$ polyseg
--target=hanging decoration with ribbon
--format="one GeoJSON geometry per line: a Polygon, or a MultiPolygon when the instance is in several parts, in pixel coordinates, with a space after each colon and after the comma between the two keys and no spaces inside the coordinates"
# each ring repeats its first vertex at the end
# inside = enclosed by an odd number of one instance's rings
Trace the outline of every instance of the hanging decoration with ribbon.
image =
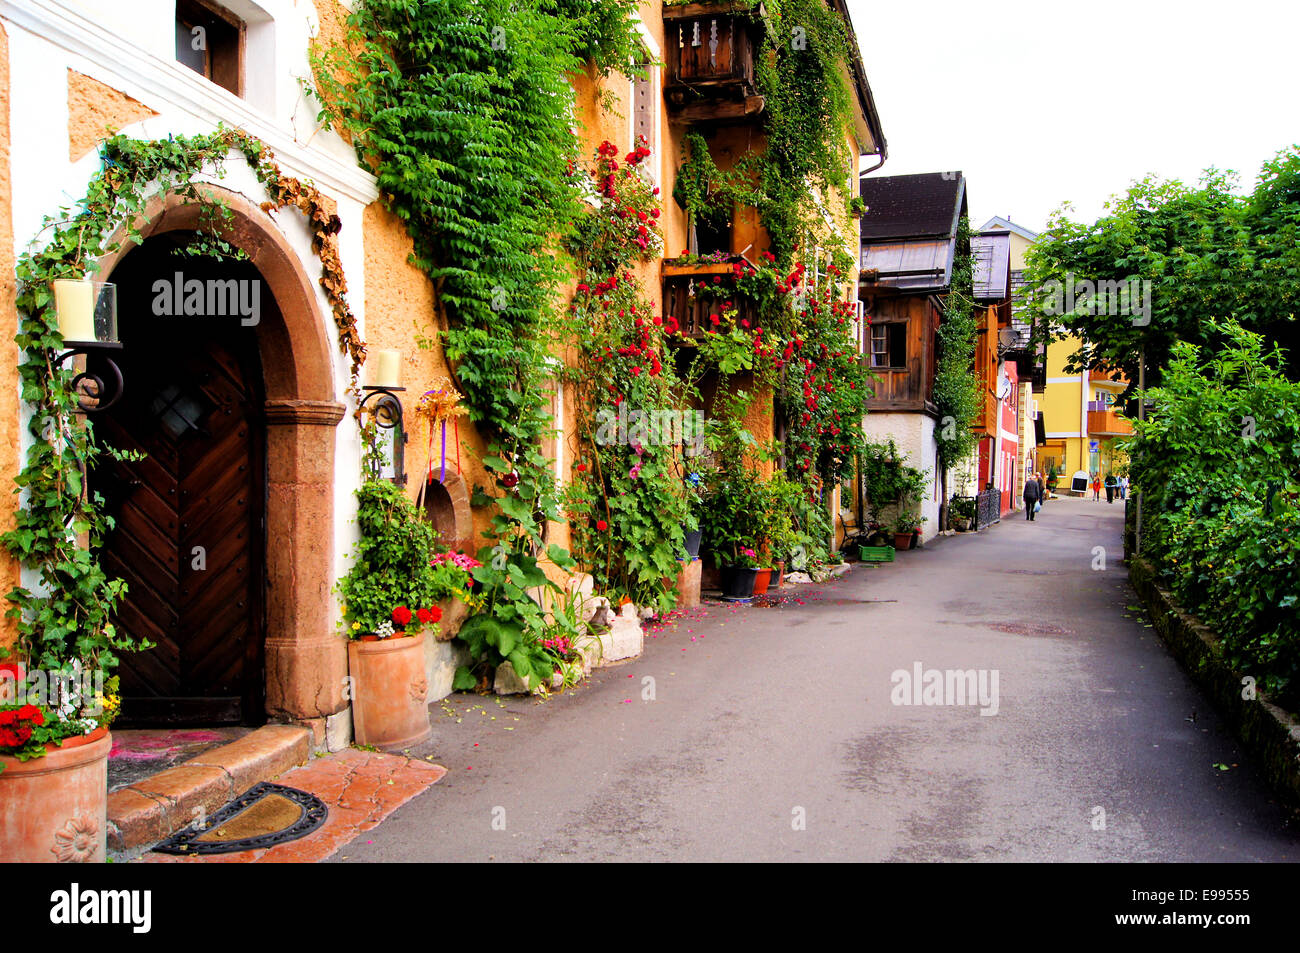
{"type": "Polygon", "coordinates": [[[457,475],[460,469],[458,417],[468,412],[460,403],[462,396],[444,376],[433,379],[431,388],[422,395],[416,406],[416,415],[428,421],[427,453],[428,467],[425,484],[432,480],[434,463],[432,446],[435,423],[439,427],[441,435],[440,469],[439,482],[445,483],[447,456],[446,425],[449,419],[453,424],[454,449],[457,475]]]}

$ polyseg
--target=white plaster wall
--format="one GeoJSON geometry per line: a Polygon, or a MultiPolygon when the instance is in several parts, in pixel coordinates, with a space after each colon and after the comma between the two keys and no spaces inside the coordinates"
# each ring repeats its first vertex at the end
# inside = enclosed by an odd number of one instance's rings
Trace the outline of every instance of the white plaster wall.
{"type": "Polygon", "coordinates": [[[936,462],[937,446],[935,438],[935,421],[928,415],[921,413],[886,412],[865,414],[863,422],[864,433],[869,440],[879,441],[891,438],[906,457],[907,465],[920,469],[926,476],[926,490],[921,502],[920,513],[927,519],[922,524],[922,542],[932,539],[938,532],[939,502],[940,489],[937,482],[936,462]]]}
{"type": "MultiPolygon", "coordinates": [[[[14,242],[17,257],[49,239],[43,220],[77,204],[101,161],[94,153],[74,163],[68,158],[68,69],[76,70],[132,97],[160,114],[122,129],[134,137],[152,139],[212,132],[218,124],[240,127],[268,143],[285,173],[309,180],[336,204],[343,226],[339,236],[340,256],[348,283],[348,297],[364,340],[365,328],[363,211],[377,196],[372,176],[357,167],[353,150],[332,133],[319,131],[314,122],[315,109],[306,106],[296,77],[307,72],[306,49],[318,26],[313,5],[293,0],[231,0],[225,5],[250,20],[249,62],[273,44],[276,69],[248,71],[250,91],[264,90],[262,101],[241,100],[174,62],[174,2],[167,0],[0,0],[0,15],[6,22],[14,90],[10,112],[14,242]]],[[[334,555],[334,578],[341,576],[356,536],[354,490],[359,484],[361,448],[348,391],[349,362],[336,346],[338,334],[327,297],[319,286],[320,267],[303,217],[291,208],[272,216],[306,271],[331,348],[333,398],[347,405],[349,411],[336,429],[334,555]]],[[[268,197],[242,157],[229,159],[224,178],[204,177],[259,204],[268,197]]],[[[23,423],[24,455],[31,440],[23,423]]],[[[38,581],[26,571],[23,584],[34,585],[38,581]]]]}

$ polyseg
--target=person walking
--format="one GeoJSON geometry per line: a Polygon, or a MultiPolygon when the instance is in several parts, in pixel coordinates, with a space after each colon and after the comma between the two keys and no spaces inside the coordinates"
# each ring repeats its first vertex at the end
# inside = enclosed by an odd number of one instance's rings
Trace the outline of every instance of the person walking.
{"type": "Polygon", "coordinates": [[[1038,485],[1040,504],[1048,499],[1048,492],[1043,475],[1040,471],[1034,476],[1038,485]]]}
{"type": "Polygon", "coordinates": [[[1036,476],[1032,476],[1026,481],[1023,493],[1023,498],[1026,510],[1026,517],[1028,521],[1034,521],[1036,508],[1041,500],[1041,488],[1036,476]]]}
{"type": "Polygon", "coordinates": [[[1100,475],[1095,472],[1092,476],[1091,486],[1093,491],[1093,497],[1094,501],[1100,501],[1101,482],[1100,475]]]}
{"type": "Polygon", "coordinates": [[[1106,496],[1108,504],[1113,504],[1117,485],[1114,475],[1108,472],[1105,479],[1105,486],[1106,496]]]}
{"type": "Polygon", "coordinates": [[[1127,491],[1129,483],[1127,475],[1122,475],[1119,479],[1118,487],[1119,493],[1119,497],[1121,501],[1126,500],[1127,496],[1127,491]]]}

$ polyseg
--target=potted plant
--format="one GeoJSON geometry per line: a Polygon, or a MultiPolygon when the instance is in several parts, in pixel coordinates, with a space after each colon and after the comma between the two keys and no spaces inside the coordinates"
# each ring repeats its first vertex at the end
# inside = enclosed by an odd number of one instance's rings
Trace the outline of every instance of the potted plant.
{"type": "Polygon", "coordinates": [[[1061,470],[1054,461],[1048,464],[1046,479],[1046,488],[1050,494],[1054,494],[1059,483],[1060,475],[1061,470]]]}
{"type": "Polygon", "coordinates": [[[892,523],[892,531],[896,550],[908,550],[912,549],[920,530],[917,516],[907,513],[903,513],[892,523]]]}
{"type": "Polygon", "coordinates": [[[953,528],[961,532],[965,532],[969,530],[975,515],[976,500],[969,498],[954,496],[950,504],[949,511],[950,522],[953,528]]]}
{"type": "MultiPolygon", "coordinates": [[[[8,596],[18,631],[15,658],[1,648],[0,681],[0,858],[12,863],[101,862],[106,859],[107,759],[113,741],[108,727],[118,711],[118,653],[153,648],[150,643],[118,628],[113,619],[127,586],[105,573],[94,555],[109,524],[87,493],[68,493],[68,480],[92,466],[99,452],[89,433],[64,417],[59,432],[67,443],[47,457],[39,456],[40,443],[32,447],[32,459],[45,461],[24,471],[20,480],[32,504],[16,513],[15,528],[2,535],[8,554],[29,570],[37,585],[15,588],[8,596]]],[[[41,441],[46,439],[50,422],[41,423],[41,441]]]]}
{"type": "Polygon", "coordinates": [[[105,861],[107,792],[107,758],[113,742],[107,727],[118,710],[117,696],[104,693],[102,671],[93,673],[76,663],[56,673],[38,670],[28,674],[22,665],[8,662],[0,713],[0,857],[11,863],[96,862],[105,861]]]}
{"type": "Polygon", "coordinates": [[[800,499],[804,491],[802,487],[781,474],[777,474],[760,487],[763,504],[762,517],[759,531],[761,544],[759,550],[770,581],[764,581],[761,571],[755,590],[755,594],[763,594],[772,583],[779,588],[784,569],[784,560],[778,557],[792,552],[799,543],[799,537],[795,527],[795,514],[799,507],[800,499]]]}
{"type": "Polygon", "coordinates": [[[349,670],[352,681],[353,735],[358,742],[386,749],[410,747],[431,735],[427,706],[427,681],[424,656],[424,629],[437,627],[444,614],[436,602],[447,594],[443,576],[460,568],[433,561],[436,531],[397,486],[386,481],[370,480],[357,491],[360,536],[349,572],[339,581],[338,590],[344,602],[342,612],[344,629],[349,638],[349,670]]]}
{"type": "Polygon", "coordinates": [[[729,563],[721,568],[723,600],[743,602],[752,598],[759,569],[758,564],[759,560],[756,551],[751,548],[740,548],[729,563]]]}
{"type": "Polygon", "coordinates": [[[684,495],[687,503],[687,514],[683,526],[685,559],[688,563],[699,556],[702,534],[698,509],[701,502],[701,487],[704,480],[698,471],[692,471],[683,478],[684,495]]]}

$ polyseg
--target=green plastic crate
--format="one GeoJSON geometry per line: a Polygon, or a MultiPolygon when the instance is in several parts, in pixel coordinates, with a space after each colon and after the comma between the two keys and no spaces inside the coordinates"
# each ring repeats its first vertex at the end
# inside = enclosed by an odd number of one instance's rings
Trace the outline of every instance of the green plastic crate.
{"type": "Polygon", "coordinates": [[[860,546],[860,558],[862,562],[892,562],[895,558],[895,548],[888,546],[881,546],[877,547],[867,546],[860,546]]]}

